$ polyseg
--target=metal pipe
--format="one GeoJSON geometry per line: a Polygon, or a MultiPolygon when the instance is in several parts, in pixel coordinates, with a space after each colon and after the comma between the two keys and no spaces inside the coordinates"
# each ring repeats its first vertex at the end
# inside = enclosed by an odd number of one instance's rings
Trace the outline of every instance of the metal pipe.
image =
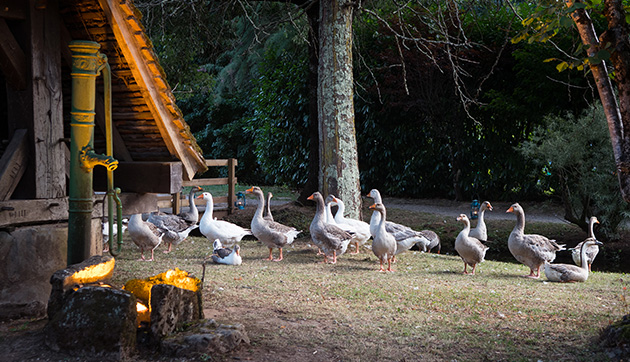
{"type": "MultiPolygon", "coordinates": [[[[119,255],[122,249],[122,233],[122,209],[121,202],[118,196],[120,189],[114,187],[114,181],[113,170],[107,168],[107,189],[108,211],[109,251],[111,255],[115,257],[119,255]],[[114,204],[116,204],[117,242],[117,247],[115,251],[113,242],[114,204]]],[[[113,159],[113,135],[112,110],[111,73],[111,69],[108,63],[105,55],[102,55],[105,61],[99,70],[102,70],[104,83],[104,102],[106,126],[105,125],[106,141],[106,155],[113,159]]]]}
{"type": "Polygon", "coordinates": [[[92,236],[91,219],[93,207],[93,177],[92,168],[97,165],[103,165],[109,170],[115,169],[118,162],[111,157],[96,154],[93,150],[96,79],[98,72],[106,58],[101,56],[99,52],[100,44],[89,41],[72,41],[69,45],[72,55],[72,68],[71,137],[70,183],[68,233],[68,265],[81,262],[89,256],[89,243],[92,236]]]}

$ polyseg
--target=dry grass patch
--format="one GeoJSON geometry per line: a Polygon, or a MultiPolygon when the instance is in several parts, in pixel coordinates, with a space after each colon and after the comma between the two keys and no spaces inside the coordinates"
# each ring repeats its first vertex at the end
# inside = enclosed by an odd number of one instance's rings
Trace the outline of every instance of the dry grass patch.
{"type": "MultiPolygon", "coordinates": [[[[476,276],[462,275],[463,264],[457,256],[426,254],[412,251],[399,255],[394,273],[379,273],[377,258],[366,248],[358,255],[344,254],[336,265],[324,265],[307,238],[301,238],[285,251],[285,260],[278,262],[264,261],[268,250],[254,239],[241,242],[242,266],[208,265],[205,273],[204,304],[206,315],[225,323],[243,323],[253,344],[223,359],[239,358],[260,361],[360,361],[368,356],[372,360],[435,360],[576,361],[608,360],[607,356],[594,341],[602,328],[629,312],[619,297],[627,283],[625,274],[595,272],[586,283],[564,285],[520,278],[529,271],[524,265],[489,260],[481,264],[476,276]]],[[[176,266],[202,277],[201,261],[211,252],[211,244],[203,238],[193,236],[170,254],[163,254],[158,248],[155,262],[139,262],[135,246],[127,238],[123,253],[117,260],[115,282],[121,285],[128,279],[147,277],[176,266]]],[[[445,242],[450,244],[448,233],[458,231],[445,222],[445,242]]]]}

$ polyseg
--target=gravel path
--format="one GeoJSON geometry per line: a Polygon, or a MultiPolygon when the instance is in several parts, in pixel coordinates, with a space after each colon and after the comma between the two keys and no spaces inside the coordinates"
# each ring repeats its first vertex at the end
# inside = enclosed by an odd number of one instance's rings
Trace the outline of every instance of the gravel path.
{"type": "MultiPolygon", "coordinates": [[[[430,213],[456,218],[460,213],[470,214],[470,202],[462,202],[443,199],[410,199],[390,197],[384,197],[385,207],[412,211],[430,213]]],[[[564,219],[564,211],[560,204],[549,202],[521,202],[526,214],[526,220],[530,221],[556,223],[570,223],[564,219]]],[[[512,202],[491,202],[494,210],[485,212],[485,220],[515,220],[515,216],[505,211],[511,206],[512,202]]],[[[281,205],[291,201],[289,199],[277,198],[273,198],[271,202],[274,206],[281,205]]],[[[247,199],[248,205],[257,205],[257,199],[247,199]]]]}
{"type": "MultiPolygon", "coordinates": [[[[384,204],[390,208],[437,214],[445,216],[456,217],[462,213],[469,215],[470,211],[470,202],[462,202],[439,199],[412,199],[392,198],[384,197],[384,204]]],[[[543,203],[525,202],[520,205],[522,205],[526,214],[526,220],[539,222],[562,223],[570,223],[563,218],[564,212],[561,206],[556,204],[544,202],[543,203]]],[[[515,220],[515,216],[505,211],[510,207],[512,203],[504,202],[491,202],[494,210],[485,212],[485,220],[515,220]]]]}

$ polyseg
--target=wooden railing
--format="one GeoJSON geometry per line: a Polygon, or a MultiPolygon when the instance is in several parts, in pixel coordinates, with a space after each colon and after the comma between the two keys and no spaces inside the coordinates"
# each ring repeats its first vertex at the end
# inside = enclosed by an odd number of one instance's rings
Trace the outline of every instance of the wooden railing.
{"type": "MultiPolygon", "coordinates": [[[[235,173],[235,169],[237,165],[237,159],[232,158],[228,159],[212,159],[206,160],[206,166],[211,167],[228,167],[228,178],[204,178],[194,179],[190,181],[183,181],[182,185],[185,187],[197,186],[224,185],[228,185],[228,192],[226,196],[213,195],[213,200],[215,204],[214,213],[220,216],[223,214],[231,214],[234,210],[234,205],[236,200],[235,187],[237,180],[235,173]],[[216,207],[216,204],[227,203],[227,208],[216,207]]],[[[172,213],[177,214],[180,212],[181,208],[189,206],[187,196],[180,193],[170,195],[166,195],[158,197],[158,205],[160,209],[165,208],[172,208],[172,213]]],[[[205,200],[197,199],[195,201],[196,205],[205,204],[205,200]]]]}

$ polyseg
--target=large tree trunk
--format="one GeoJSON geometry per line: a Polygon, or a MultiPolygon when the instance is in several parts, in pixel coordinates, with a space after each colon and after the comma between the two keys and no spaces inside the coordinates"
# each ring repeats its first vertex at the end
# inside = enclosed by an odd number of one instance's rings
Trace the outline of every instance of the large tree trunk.
{"type": "Polygon", "coordinates": [[[353,2],[346,0],[320,0],[320,21],[318,87],[320,175],[320,189],[324,196],[334,194],[342,199],[351,218],[360,218],[361,202],[357,148],[354,121],[352,51],[352,32],[353,2]]]}
{"type": "Polygon", "coordinates": [[[306,10],[309,26],[309,72],[308,76],[309,100],[309,153],[308,178],[297,201],[302,204],[306,203],[308,197],[313,193],[319,189],[319,143],[318,120],[318,107],[317,103],[318,95],[318,66],[319,58],[318,54],[319,38],[319,3],[315,3],[306,10]]]}
{"type": "MultiPolygon", "coordinates": [[[[626,201],[630,203],[630,140],[624,135],[624,126],[630,127],[630,116],[629,112],[630,100],[630,90],[628,84],[628,64],[627,60],[629,56],[627,44],[627,31],[624,39],[618,38],[614,45],[626,44],[625,48],[617,49],[613,46],[613,54],[610,59],[616,69],[616,77],[619,88],[621,103],[623,111],[623,118],[607,71],[605,62],[601,60],[598,64],[590,63],[590,69],[593,75],[604,110],[607,119],[622,196],[626,201]]],[[[578,9],[571,14],[583,43],[587,48],[587,54],[591,57],[595,56],[600,49],[600,43],[595,32],[590,16],[584,9],[578,9]]],[[[614,38],[620,36],[620,32],[627,28],[621,2],[614,0],[607,0],[605,4],[607,16],[609,23],[609,35],[614,38]]],[[[565,0],[566,7],[571,7],[577,1],[571,0],[565,0]]]]}
{"type": "Polygon", "coordinates": [[[610,59],[615,69],[615,82],[617,85],[619,100],[619,109],[621,116],[621,125],[617,126],[621,139],[618,145],[621,155],[617,163],[617,167],[623,198],[630,203],[630,137],[626,137],[624,130],[630,130],[630,32],[622,2],[617,0],[614,1],[610,0],[605,2],[605,15],[608,21],[608,30],[604,35],[604,39],[612,44],[613,51],[610,59]]]}

